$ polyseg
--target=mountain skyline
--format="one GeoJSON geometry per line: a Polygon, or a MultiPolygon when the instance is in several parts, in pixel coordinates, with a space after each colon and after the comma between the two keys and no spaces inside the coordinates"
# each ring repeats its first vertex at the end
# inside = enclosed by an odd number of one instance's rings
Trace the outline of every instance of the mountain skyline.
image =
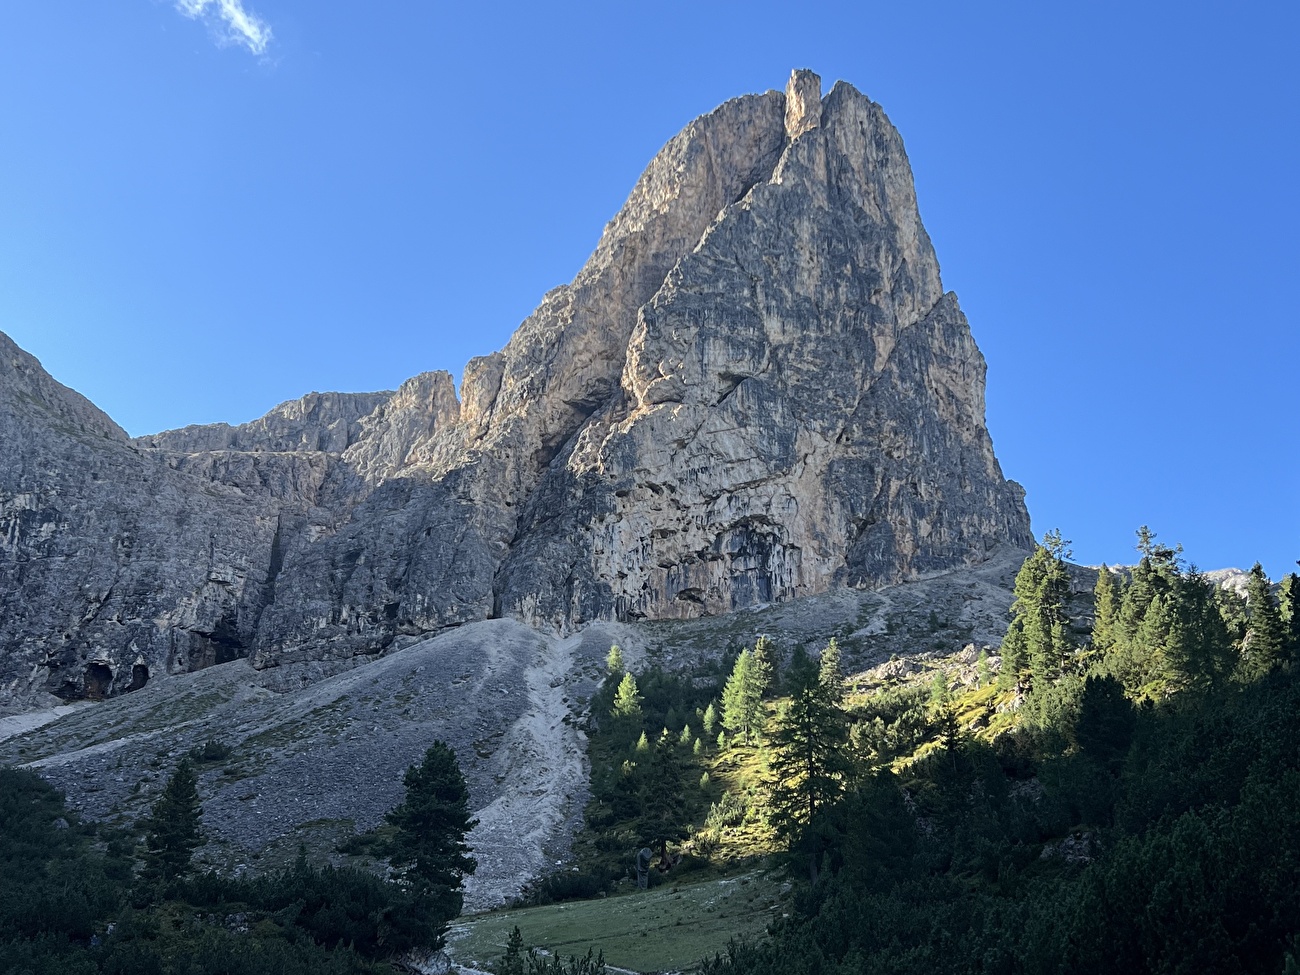
{"type": "Polygon", "coordinates": [[[1295,567],[1295,457],[1286,419],[1298,339],[1283,282],[1295,263],[1296,192],[1287,173],[1296,107],[1281,40],[1294,34],[1295,12],[1267,4],[1227,20],[1205,6],[1069,14],[968,12],[949,4],[925,14],[830,6],[819,21],[793,21],[773,4],[739,24],[720,11],[670,8],[652,24],[630,12],[518,12],[499,28],[471,13],[423,12],[372,20],[286,1],[243,5],[274,32],[261,55],[158,2],[94,11],[19,10],[0,65],[14,148],[0,167],[0,328],[136,435],[197,422],[244,422],[309,391],[391,389],[419,371],[450,369],[500,346],[546,289],[573,276],[638,171],[681,122],[739,91],[777,88],[793,65],[852,81],[888,110],[914,157],[922,213],[990,365],[988,425],[1007,474],[1025,484],[1036,533],[1059,526],[1082,562],[1133,561],[1132,530],[1145,522],[1207,569],[1261,559],[1274,578],[1295,567]],[[670,43],[688,22],[698,43],[670,43]],[[627,57],[634,37],[654,58],[627,57]]]}

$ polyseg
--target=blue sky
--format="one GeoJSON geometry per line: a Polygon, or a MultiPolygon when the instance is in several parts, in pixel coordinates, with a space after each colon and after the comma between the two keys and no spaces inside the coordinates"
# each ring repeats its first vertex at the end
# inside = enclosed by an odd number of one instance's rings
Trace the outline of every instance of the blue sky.
{"type": "Polygon", "coordinates": [[[419,370],[460,370],[468,357],[498,349],[548,289],[573,277],[648,160],[687,121],[733,95],[781,87],[795,65],[850,81],[884,106],[908,144],[924,221],[989,363],[988,421],[1004,471],[1025,485],[1036,532],[1059,526],[1082,561],[1131,561],[1133,530],[1145,522],[1204,568],[1262,562],[1275,578],[1300,559],[1296,272],[1299,267],[1300,7],[1293,3],[945,3],[369,4],[304,0],[51,0],[6,6],[0,59],[0,328],[135,434],[196,422],[244,421],[309,390],[391,388],[419,370]]]}

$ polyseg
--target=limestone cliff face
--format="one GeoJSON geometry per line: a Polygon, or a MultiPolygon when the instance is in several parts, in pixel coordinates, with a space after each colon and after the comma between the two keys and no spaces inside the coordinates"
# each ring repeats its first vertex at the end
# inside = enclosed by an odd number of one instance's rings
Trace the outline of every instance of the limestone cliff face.
{"type": "Polygon", "coordinates": [[[276,510],[232,488],[189,477],[143,452],[111,420],[76,393],[53,381],[37,362],[0,333],[0,668],[0,703],[42,690],[68,697],[99,697],[140,686],[158,672],[191,670],[245,654],[253,639],[277,524],[276,510]]]}
{"type": "Polygon", "coordinates": [[[787,93],[783,150],[770,175],[721,212],[638,313],[621,379],[622,399],[582,431],[564,468],[553,467],[503,568],[499,593],[506,610],[552,625],[603,616],[689,617],[820,592],[834,584],[877,585],[929,570],[981,561],[996,542],[1031,543],[1021,490],[1001,476],[984,423],[984,363],[954,296],[942,293],[938,264],[918,214],[910,170],[901,140],[879,107],[842,82],[822,101],[815,74],[795,72],[787,93]],[[549,573],[549,585],[537,585],[538,570],[549,573]]]}
{"type": "MultiPolygon", "coordinates": [[[[982,560],[995,545],[1031,545],[1022,490],[1001,475],[984,422],[984,363],[955,298],[942,290],[937,260],[921,223],[903,143],[879,106],[843,82],[822,98],[817,75],[797,70],[786,91],[739,98],[692,122],[654,158],[575,281],[548,293],[502,351],[467,364],[459,399],[446,372],[417,375],[394,394],[312,394],[243,427],[192,427],[130,442],[107,418],[65,389],[41,410],[5,391],[2,422],[23,427],[25,467],[0,471],[1,513],[37,491],[45,513],[8,532],[5,604],[35,607],[21,627],[0,623],[10,686],[54,686],[61,678],[40,657],[57,644],[81,645],[46,604],[86,616],[95,600],[30,568],[43,536],[66,538],[66,556],[85,560],[84,572],[135,587],[142,571],[134,551],[110,553],[115,529],[91,545],[76,519],[118,509],[151,526],[167,518],[198,519],[209,534],[144,529],[178,571],[149,604],[157,640],[196,625],[181,607],[204,606],[219,534],[240,566],[219,613],[239,631],[235,646],[260,666],[346,659],[386,648],[395,638],[504,614],[563,630],[594,619],[689,617],[820,592],[834,585],[870,586],[982,560]],[[139,502],[135,482],[175,499],[175,511],[139,502]],[[99,466],[109,487],[87,478],[99,466]]],[[[106,633],[94,649],[121,669],[130,653],[106,633]]],[[[156,642],[147,641],[146,662],[163,662],[156,642]]]]}

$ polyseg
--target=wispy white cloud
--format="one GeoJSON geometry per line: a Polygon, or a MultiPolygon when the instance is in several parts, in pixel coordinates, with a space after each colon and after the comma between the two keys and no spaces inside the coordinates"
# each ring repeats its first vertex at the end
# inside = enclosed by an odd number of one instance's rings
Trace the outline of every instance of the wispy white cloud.
{"type": "Polygon", "coordinates": [[[214,31],[221,43],[235,43],[245,47],[254,54],[263,55],[272,38],[272,32],[269,25],[255,14],[244,9],[242,0],[175,0],[175,8],[186,17],[204,20],[214,31]]]}

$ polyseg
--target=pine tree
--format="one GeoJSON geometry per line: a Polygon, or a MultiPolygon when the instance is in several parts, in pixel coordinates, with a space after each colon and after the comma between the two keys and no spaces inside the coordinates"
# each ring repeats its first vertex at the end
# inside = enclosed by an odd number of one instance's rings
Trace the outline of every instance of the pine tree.
{"type": "Polygon", "coordinates": [[[692,731],[688,723],[683,728],[679,736],[678,743],[680,746],[689,747],[693,739],[692,731]]]}
{"type": "Polygon", "coordinates": [[[836,638],[832,637],[820,655],[819,668],[819,681],[831,699],[837,702],[842,701],[844,694],[844,686],[841,662],[841,651],[836,638]]]}
{"type": "Polygon", "coordinates": [[[642,731],[637,741],[634,746],[634,751],[639,754],[649,753],[650,745],[646,732],[642,731]]]}
{"type": "Polygon", "coordinates": [[[1247,672],[1252,675],[1263,674],[1283,660],[1285,647],[1285,634],[1280,616],[1272,594],[1270,581],[1264,573],[1261,564],[1257,562],[1251,569],[1247,587],[1247,603],[1249,614],[1249,626],[1246,637],[1245,649],[1248,662],[1247,672]]]}
{"type": "Polygon", "coordinates": [[[849,764],[845,756],[848,733],[845,715],[820,682],[818,671],[808,666],[791,673],[792,695],[790,702],[781,712],[770,738],[772,778],[768,782],[770,819],[778,835],[786,840],[793,852],[801,848],[808,856],[810,873],[815,883],[823,845],[812,828],[821,813],[843,796],[849,764]]]}
{"type": "Polygon", "coordinates": [[[981,648],[976,664],[977,682],[977,687],[982,688],[989,686],[993,681],[993,677],[987,648],[981,648]]]}
{"type": "Polygon", "coordinates": [[[738,734],[747,746],[762,729],[763,717],[761,676],[755,666],[752,651],[745,649],[738,657],[732,673],[725,685],[722,697],[722,726],[734,736],[738,734]]]}
{"type": "Polygon", "coordinates": [[[1236,660],[1236,654],[1227,625],[1220,612],[1213,584],[1193,569],[1180,579],[1174,594],[1173,622],[1163,642],[1163,676],[1169,691],[1204,690],[1231,672],[1236,660]]]}
{"type": "Polygon", "coordinates": [[[1027,666],[1034,684],[1041,687],[1059,674],[1070,649],[1066,626],[1066,602],[1069,592],[1069,581],[1062,555],[1068,555],[1068,542],[1062,539],[1058,531],[1046,533],[1044,540],[1024,562],[1016,577],[1012,619],[1003,643],[1003,683],[1007,687],[1021,676],[1027,666]]]}
{"type": "Polygon", "coordinates": [[[469,813],[469,794],[454,752],[443,742],[435,740],[419,764],[409,767],[404,777],[406,794],[403,802],[384,817],[396,829],[389,848],[389,861],[395,871],[412,890],[426,915],[436,926],[435,949],[442,946],[448,922],[459,915],[463,904],[463,877],[474,873],[477,865],[464,838],[478,824],[469,813]]]}
{"type": "Polygon", "coordinates": [[[634,676],[629,672],[624,674],[618,686],[611,713],[617,718],[640,719],[642,715],[642,702],[634,676]]]}
{"type": "Polygon", "coordinates": [[[1114,646],[1116,639],[1116,630],[1119,607],[1119,599],[1113,575],[1104,563],[1100,568],[1094,591],[1094,605],[1095,615],[1092,633],[1092,645],[1095,652],[1099,657],[1104,658],[1114,646]]]}
{"type": "Polygon", "coordinates": [[[658,845],[662,856],[666,851],[666,843],[685,837],[684,820],[684,768],[673,740],[666,729],[658,738],[650,757],[648,774],[643,783],[643,801],[640,827],[643,841],[649,845],[658,845]]]}
{"type": "Polygon", "coordinates": [[[623,655],[621,649],[616,643],[611,646],[606,659],[607,673],[612,677],[619,676],[623,674],[625,670],[623,655]]]}
{"type": "Polygon", "coordinates": [[[197,782],[190,759],[187,755],[180,762],[143,824],[146,832],[144,866],[140,877],[148,884],[169,885],[192,871],[193,852],[204,843],[200,822],[201,805],[197,790],[197,782]]]}

